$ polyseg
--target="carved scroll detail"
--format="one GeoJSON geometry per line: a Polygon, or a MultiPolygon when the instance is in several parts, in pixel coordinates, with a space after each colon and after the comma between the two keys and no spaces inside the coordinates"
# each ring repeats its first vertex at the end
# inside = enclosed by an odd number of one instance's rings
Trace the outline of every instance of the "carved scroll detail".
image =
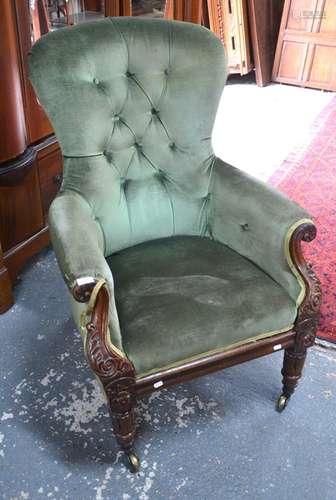
{"type": "Polygon", "coordinates": [[[126,451],[130,449],[133,443],[135,435],[135,424],[133,412],[135,380],[135,370],[128,358],[123,356],[113,349],[108,340],[108,309],[109,301],[107,287],[103,286],[98,293],[96,303],[92,313],[91,321],[87,326],[86,354],[91,368],[101,382],[105,391],[109,405],[114,429],[118,442],[126,451]]]}
{"type": "Polygon", "coordinates": [[[299,308],[298,315],[295,326],[297,335],[296,342],[298,350],[303,350],[314,344],[316,334],[318,317],[322,299],[322,293],[320,281],[313,270],[311,265],[305,261],[302,251],[301,241],[310,242],[316,237],[316,227],[311,223],[304,223],[297,228],[292,237],[290,245],[291,256],[294,264],[297,268],[305,283],[306,289],[306,293],[303,301],[299,308]]]}

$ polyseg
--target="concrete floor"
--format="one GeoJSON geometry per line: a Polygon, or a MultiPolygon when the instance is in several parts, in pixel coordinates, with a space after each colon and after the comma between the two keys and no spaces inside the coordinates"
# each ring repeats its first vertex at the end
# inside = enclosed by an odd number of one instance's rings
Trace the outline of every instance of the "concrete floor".
{"type": "Polygon", "coordinates": [[[272,84],[264,88],[256,87],[252,74],[243,78],[232,76],[224,90],[218,112],[213,135],[213,145],[216,154],[224,160],[260,179],[266,181],[294,149],[301,147],[310,142],[312,130],[311,126],[318,115],[334,97],[335,93],[286,85],[272,84]]]}
{"type": "MultiPolygon", "coordinates": [[[[336,398],[336,350],[315,347],[310,350],[304,377],[287,410],[280,416],[273,407],[281,389],[282,352],[167,390],[160,391],[140,402],[138,410],[139,431],[137,449],[142,459],[142,471],[132,476],[125,467],[112,435],[107,410],[82,354],[82,344],[70,317],[67,295],[52,250],[42,253],[27,266],[15,291],[16,305],[0,319],[1,343],[0,362],[0,498],[5,500],[28,499],[115,500],[182,499],[317,500],[334,500],[336,496],[336,447],[335,426],[336,398]]],[[[216,150],[224,159],[265,178],[298,139],[298,128],[305,127],[301,140],[307,137],[308,125],[333,95],[308,90],[309,100],[298,88],[275,86],[259,89],[252,85],[232,84],[224,92],[222,112],[218,115],[214,141],[216,150]],[[296,116],[291,108],[300,101],[300,109],[309,108],[309,117],[296,116]],[[263,132],[268,128],[275,132],[264,137],[263,132]],[[239,123],[237,115],[246,117],[239,123]],[[247,147],[240,146],[243,137],[247,147]],[[289,103],[286,113],[282,108],[289,103]]]]}
{"type": "Polygon", "coordinates": [[[182,499],[317,500],[334,500],[336,488],[336,447],[335,424],[336,398],[336,351],[314,348],[309,351],[304,378],[285,412],[279,415],[273,407],[281,389],[282,352],[156,393],[140,401],[138,409],[139,434],[136,447],[142,459],[142,471],[137,475],[131,475],[126,469],[111,432],[109,416],[103,399],[84,359],[81,340],[70,317],[66,290],[57,267],[53,251],[43,252],[23,273],[22,281],[15,290],[17,304],[0,319],[1,337],[0,368],[0,498],[7,500],[25,499],[114,500],[182,499]]]}

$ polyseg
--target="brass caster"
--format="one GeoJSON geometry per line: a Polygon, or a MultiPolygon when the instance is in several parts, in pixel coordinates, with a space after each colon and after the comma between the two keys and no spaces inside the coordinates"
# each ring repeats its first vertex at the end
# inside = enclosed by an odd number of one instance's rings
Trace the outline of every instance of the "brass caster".
{"type": "Polygon", "coordinates": [[[140,468],[140,461],[137,455],[133,452],[128,452],[130,453],[127,453],[128,460],[131,472],[134,473],[138,472],[140,468]]]}
{"type": "Polygon", "coordinates": [[[278,399],[276,408],[278,412],[282,412],[286,407],[288,403],[289,399],[289,396],[284,395],[286,394],[281,394],[279,398],[278,399]]]}

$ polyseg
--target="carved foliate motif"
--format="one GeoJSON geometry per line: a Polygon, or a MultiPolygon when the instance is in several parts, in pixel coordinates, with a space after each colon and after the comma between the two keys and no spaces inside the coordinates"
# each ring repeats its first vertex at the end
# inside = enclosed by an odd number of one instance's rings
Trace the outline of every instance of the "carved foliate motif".
{"type": "Polygon", "coordinates": [[[115,378],[116,374],[120,378],[130,373],[131,371],[134,379],[134,370],[131,364],[127,358],[120,356],[115,352],[112,353],[106,342],[105,336],[97,326],[91,322],[87,326],[88,335],[87,340],[86,350],[90,363],[92,369],[98,376],[103,378],[108,383],[111,378],[115,378]]]}
{"type": "Polygon", "coordinates": [[[322,299],[322,292],[320,282],[313,270],[311,265],[305,261],[302,251],[301,245],[301,241],[310,242],[316,237],[316,227],[311,223],[305,223],[297,228],[292,237],[291,244],[291,256],[294,264],[300,273],[305,283],[306,289],[306,294],[304,299],[299,308],[298,315],[295,326],[296,334],[296,349],[298,352],[304,350],[314,344],[316,334],[318,317],[322,299]]]}
{"type": "Polygon", "coordinates": [[[321,284],[318,278],[312,268],[311,264],[307,264],[305,269],[306,273],[306,280],[309,285],[309,292],[306,299],[303,303],[300,309],[300,316],[307,317],[316,316],[319,312],[321,306],[322,300],[322,295],[321,284]]]}
{"type": "Polygon", "coordinates": [[[129,450],[132,446],[135,435],[135,424],[133,412],[135,379],[135,371],[133,365],[128,359],[112,349],[109,344],[107,339],[108,331],[108,293],[105,286],[98,293],[96,303],[92,315],[91,321],[87,326],[86,353],[90,366],[101,382],[103,386],[108,401],[113,423],[114,430],[118,441],[125,450],[129,450]]]}

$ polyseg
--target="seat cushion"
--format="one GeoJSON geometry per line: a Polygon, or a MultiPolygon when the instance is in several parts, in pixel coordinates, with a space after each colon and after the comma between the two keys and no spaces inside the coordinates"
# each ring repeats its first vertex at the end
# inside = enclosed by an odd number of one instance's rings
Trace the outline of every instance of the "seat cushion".
{"type": "Polygon", "coordinates": [[[224,350],[233,345],[246,342],[257,337],[265,337],[291,329],[296,316],[296,305],[282,287],[255,265],[226,246],[208,238],[180,236],[160,239],[140,244],[117,253],[107,259],[114,277],[116,302],[120,321],[123,345],[138,374],[180,363],[186,359],[216,350],[224,350]]]}

